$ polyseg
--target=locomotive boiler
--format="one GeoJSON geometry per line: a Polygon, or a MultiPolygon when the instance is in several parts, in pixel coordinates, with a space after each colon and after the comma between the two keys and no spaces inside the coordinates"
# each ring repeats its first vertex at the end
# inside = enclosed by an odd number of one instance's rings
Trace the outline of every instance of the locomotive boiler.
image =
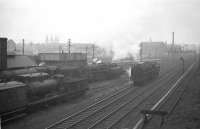
{"type": "MultiPolygon", "coordinates": [[[[27,73],[23,72],[24,74],[15,75],[15,77],[9,80],[8,81],[8,77],[4,76],[7,79],[2,79],[2,81],[0,84],[0,104],[5,106],[1,106],[0,110],[0,114],[2,117],[2,121],[7,120],[7,116],[12,116],[13,113],[18,112],[18,111],[23,109],[24,110],[34,109],[35,107],[39,107],[44,104],[53,103],[62,100],[68,100],[72,98],[77,97],[83,94],[88,90],[88,86],[87,79],[81,78],[74,78],[76,77],[70,78],[58,72],[52,76],[51,76],[47,73],[45,73],[37,71],[36,73],[27,73]]],[[[10,75],[9,70],[5,72],[1,72],[4,73],[9,73],[5,75],[10,75]]],[[[17,72],[10,71],[11,73],[15,73],[17,72]]]]}

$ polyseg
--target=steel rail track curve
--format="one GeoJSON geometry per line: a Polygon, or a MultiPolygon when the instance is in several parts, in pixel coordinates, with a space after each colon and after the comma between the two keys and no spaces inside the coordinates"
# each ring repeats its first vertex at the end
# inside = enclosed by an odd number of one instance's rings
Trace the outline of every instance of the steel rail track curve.
{"type": "MultiPolygon", "coordinates": [[[[65,121],[70,119],[71,118],[85,111],[86,110],[87,110],[96,105],[110,98],[111,97],[115,96],[118,95],[118,94],[123,92],[124,91],[119,91],[119,92],[115,94],[110,96],[110,97],[106,97],[106,98],[98,102],[93,104],[86,108],[70,116],[62,120],[55,123],[49,127],[45,128],[48,129],[54,127],[59,124],[60,124],[65,121]]],[[[72,124],[71,128],[72,127],[76,124],[72,124]]],[[[82,122],[82,119],[77,122],[76,123],[80,122],[81,120],[82,122]]],[[[128,93],[132,93],[130,92],[132,91],[128,92],[128,93]]],[[[124,96],[126,95],[122,95],[122,97],[124,96]]],[[[117,101],[117,99],[114,100],[117,101]]]]}
{"type": "MultiPolygon", "coordinates": [[[[195,63],[193,63],[187,70],[174,84],[162,98],[149,110],[153,110],[157,108],[168,96],[174,89],[174,88],[178,87],[177,86],[182,80],[191,70],[193,67],[195,63]]],[[[143,127],[140,126],[144,126],[141,124],[143,124],[144,118],[139,119],[138,121],[133,128],[134,129],[138,129],[143,127]]],[[[152,116],[150,115],[148,115],[148,116],[150,120],[152,116]]]]}
{"type": "Polygon", "coordinates": [[[87,107],[69,116],[54,123],[48,127],[44,129],[49,129],[63,122],[64,121],[65,121],[83,112],[86,110],[87,110],[92,107],[100,103],[105,101],[110,98],[116,96],[121,93],[124,92],[129,89],[129,87],[125,87],[127,88],[124,88],[117,92],[111,95],[106,97],[101,100],[97,101],[99,102],[94,103],[91,105],[90,105],[87,107]]]}
{"type": "Polygon", "coordinates": [[[162,94],[166,93],[166,92],[170,87],[176,80],[178,76],[179,76],[181,72],[178,73],[173,76],[175,77],[171,77],[169,80],[171,81],[167,81],[164,85],[164,86],[157,87],[159,88],[154,91],[156,92],[153,92],[150,96],[146,97],[148,98],[146,99],[135,108],[134,107],[125,113],[122,117],[118,119],[118,117],[114,116],[117,118],[115,122],[108,127],[106,128],[109,129],[115,129],[119,127],[120,127],[120,122],[121,122],[125,121],[126,124],[126,122],[125,120],[127,119],[128,121],[127,116],[128,118],[130,114],[132,118],[133,116],[135,120],[139,117],[137,116],[141,116],[139,108],[140,109],[146,109],[146,104],[144,103],[149,103],[149,100],[153,100],[151,99],[155,97],[157,98],[159,96],[162,96],[162,94]],[[159,92],[159,95],[158,94],[159,92]]]}
{"type": "Polygon", "coordinates": [[[110,114],[108,111],[109,114],[108,115],[110,115],[119,110],[128,104],[137,99],[137,97],[141,96],[142,94],[146,92],[146,90],[147,90],[149,89],[144,89],[144,91],[140,91],[138,90],[136,95],[135,91],[134,93],[131,92],[130,94],[125,94],[127,95],[123,96],[124,98],[121,98],[116,101],[119,103],[114,103],[116,105],[112,106],[110,105],[113,104],[113,102],[109,103],[109,104],[104,106],[104,107],[99,110],[98,110],[89,116],[76,123],[72,126],[69,128],[75,128],[82,127],[84,126],[80,126],[82,121],[82,124],[85,123],[91,122],[89,123],[98,122],[100,119],[101,121],[101,116],[105,114],[107,117],[106,113],[107,114],[106,111],[110,110],[110,114]],[[135,94],[135,96],[131,96],[132,94],[135,94]],[[121,99],[125,100],[123,101],[121,101],[121,99]],[[96,119],[97,119],[97,121],[93,121],[96,119]],[[125,98],[126,96],[128,98],[125,98]]]}
{"type": "Polygon", "coordinates": [[[136,96],[136,98],[132,99],[133,100],[129,102],[131,103],[127,103],[119,108],[117,110],[113,111],[106,116],[101,119],[88,128],[88,129],[92,129],[98,127],[98,125],[104,125],[106,124],[101,124],[105,121],[109,121],[109,123],[107,127],[106,125],[106,129],[109,129],[113,127],[118,121],[122,119],[130,112],[138,107],[142,103],[147,99],[145,98],[147,98],[154,94],[153,93],[157,91],[161,88],[162,88],[163,84],[167,83],[172,79],[173,79],[174,76],[169,76],[168,80],[165,80],[165,82],[161,82],[158,87],[153,87],[153,89],[151,89],[152,87],[149,89],[147,89],[140,94],[136,96]],[[120,112],[121,117],[114,117],[117,118],[113,120],[117,120],[112,122],[111,120],[106,120],[110,118],[108,117],[112,117],[112,115],[114,115],[118,113],[119,112],[120,112]],[[143,95],[143,93],[147,92],[145,93],[148,93],[143,95]],[[134,100],[136,99],[137,97],[136,103],[134,100]],[[126,113],[123,115],[122,115],[125,111],[126,113]],[[126,108],[124,109],[123,109],[124,107],[126,108]],[[128,109],[126,109],[127,106],[128,109]],[[148,92],[145,91],[147,90],[148,92]],[[120,110],[121,110],[123,111],[119,111],[120,110]]]}

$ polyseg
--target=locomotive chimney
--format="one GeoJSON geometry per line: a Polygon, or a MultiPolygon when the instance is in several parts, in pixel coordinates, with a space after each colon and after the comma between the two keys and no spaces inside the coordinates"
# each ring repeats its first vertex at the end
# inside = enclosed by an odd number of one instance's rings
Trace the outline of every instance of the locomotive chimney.
{"type": "Polygon", "coordinates": [[[0,70],[3,70],[7,68],[7,38],[0,38],[0,70]]]}

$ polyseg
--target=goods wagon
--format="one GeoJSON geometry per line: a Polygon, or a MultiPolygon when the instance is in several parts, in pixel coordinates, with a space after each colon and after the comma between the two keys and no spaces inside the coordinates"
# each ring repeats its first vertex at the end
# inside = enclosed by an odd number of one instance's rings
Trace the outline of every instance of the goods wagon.
{"type": "Polygon", "coordinates": [[[61,67],[58,69],[58,73],[60,73],[68,77],[76,77],[83,78],[88,80],[88,82],[100,81],[105,80],[116,78],[123,74],[125,71],[119,66],[115,64],[97,64],[93,65],[80,67],[61,67]]]}
{"type": "Polygon", "coordinates": [[[160,67],[159,63],[158,63],[154,61],[147,61],[143,62],[140,62],[136,64],[134,64],[134,65],[131,69],[131,78],[135,85],[141,85],[148,81],[153,79],[159,75],[160,67]]]}
{"type": "Polygon", "coordinates": [[[125,71],[120,67],[115,64],[99,64],[97,65],[90,66],[87,68],[88,70],[87,69],[88,73],[88,78],[90,82],[104,80],[110,79],[118,77],[124,73],[125,71]]]}
{"type": "Polygon", "coordinates": [[[26,97],[27,87],[24,83],[19,82],[15,81],[11,81],[13,82],[1,83],[0,84],[0,104],[1,104],[0,108],[0,112],[1,114],[10,111],[20,108],[24,107],[26,106],[28,101],[26,97]]]}

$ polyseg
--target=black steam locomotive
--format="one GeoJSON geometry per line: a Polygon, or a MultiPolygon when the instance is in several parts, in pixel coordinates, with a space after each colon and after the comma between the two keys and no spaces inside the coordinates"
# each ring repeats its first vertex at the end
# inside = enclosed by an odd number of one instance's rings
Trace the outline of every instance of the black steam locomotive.
{"type": "Polygon", "coordinates": [[[0,74],[1,78],[0,89],[0,104],[4,106],[0,106],[0,115],[2,116],[2,120],[6,120],[10,118],[6,118],[13,115],[12,114],[21,110],[33,109],[40,106],[48,103],[57,102],[61,100],[69,100],[70,98],[79,96],[83,94],[89,89],[88,84],[87,78],[73,76],[73,77],[66,75],[62,73],[64,71],[65,73],[72,74],[80,74],[73,71],[71,71],[67,69],[54,69],[44,68],[46,67],[41,68],[33,67],[33,68],[13,70],[9,70],[1,71],[0,74]]]}
{"type": "Polygon", "coordinates": [[[157,77],[158,75],[159,77],[160,66],[158,62],[154,61],[143,61],[145,62],[140,62],[133,65],[135,66],[132,66],[131,71],[131,80],[135,83],[133,84],[137,86],[142,85],[151,80],[157,77]]]}
{"type": "MultiPolygon", "coordinates": [[[[65,65],[66,60],[53,62],[59,65],[25,65],[28,64],[32,64],[30,60],[27,56],[23,55],[7,55],[7,38],[0,38],[0,106],[0,113],[1,119],[4,121],[16,116],[15,114],[26,111],[30,109],[35,109],[35,107],[39,107],[44,105],[65,100],[69,100],[69,98],[76,97],[84,94],[89,88],[88,82],[90,82],[109,79],[120,76],[124,71],[119,67],[115,64],[105,64],[90,66],[83,66],[69,65],[65,65]],[[9,67],[14,66],[15,67],[9,67]]],[[[81,60],[77,57],[77,60],[75,60],[75,64],[78,64],[77,61],[79,59],[81,64],[85,64],[85,58],[81,60]]],[[[58,54],[57,54],[59,58],[63,56],[58,54]]],[[[46,54],[51,58],[51,54],[46,54]]],[[[52,63],[51,59],[50,63],[52,63]]]]}

